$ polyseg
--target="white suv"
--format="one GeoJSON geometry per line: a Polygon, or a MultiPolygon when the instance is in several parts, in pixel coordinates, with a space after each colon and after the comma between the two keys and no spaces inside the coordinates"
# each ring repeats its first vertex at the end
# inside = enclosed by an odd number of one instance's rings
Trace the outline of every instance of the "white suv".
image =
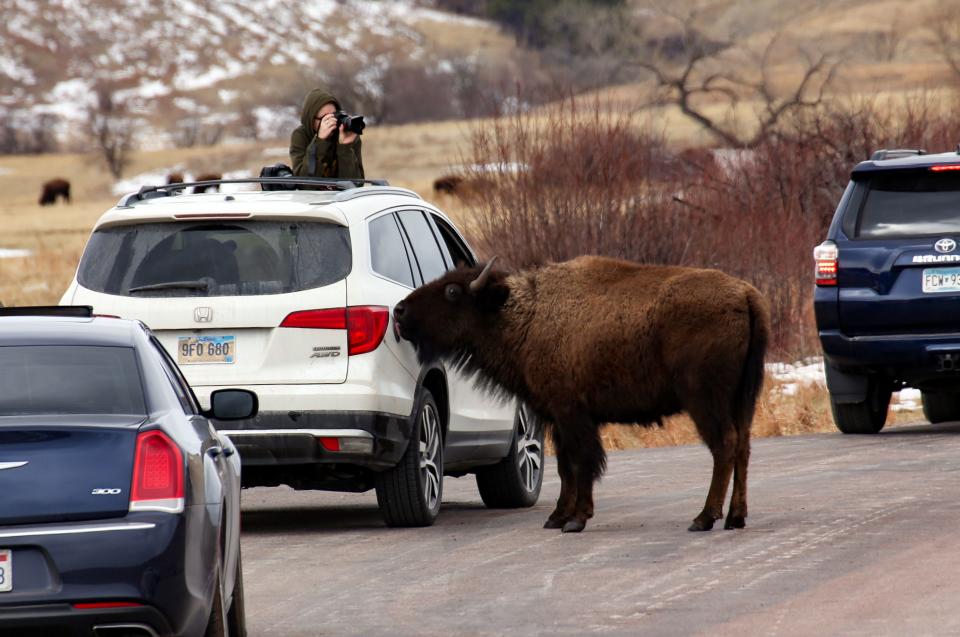
{"type": "Polygon", "coordinates": [[[260,400],[259,416],[224,429],[241,453],[243,486],[289,485],[295,488],[364,491],[375,487],[381,512],[389,525],[431,525],[440,508],[443,475],[476,474],[482,500],[491,507],[529,507],[538,499],[542,478],[543,428],[514,401],[501,401],[475,388],[472,380],[441,364],[421,365],[411,345],[400,338],[392,323],[392,307],[415,287],[462,263],[475,264],[475,256],[447,216],[411,191],[387,186],[294,178],[244,180],[289,189],[225,193],[181,194],[190,184],[145,188],[124,198],[100,218],[85,249],[78,272],[60,303],[92,306],[97,313],[141,320],[149,326],[180,366],[203,403],[216,388],[241,387],[256,391],[260,400]]]}

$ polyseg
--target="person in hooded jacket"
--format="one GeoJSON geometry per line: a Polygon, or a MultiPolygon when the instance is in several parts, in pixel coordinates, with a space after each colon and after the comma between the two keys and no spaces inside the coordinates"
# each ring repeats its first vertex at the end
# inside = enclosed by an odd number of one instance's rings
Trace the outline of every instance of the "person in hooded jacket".
{"type": "Polygon", "coordinates": [[[333,114],[341,108],[337,98],[322,89],[312,89],[305,98],[301,114],[301,124],[291,134],[290,151],[291,164],[294,175],[320,177],[352,179],[364,179],[364,173],[361,156],[361,140],[358,134],[348,131],[337,124],[333,114]]]}

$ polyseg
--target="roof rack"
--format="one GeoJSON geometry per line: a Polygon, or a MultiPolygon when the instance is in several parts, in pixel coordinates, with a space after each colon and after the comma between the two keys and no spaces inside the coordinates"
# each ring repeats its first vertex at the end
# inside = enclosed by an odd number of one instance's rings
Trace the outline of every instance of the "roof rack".
{"type": "Polygon", "coordinates": [[[329,190],[344,191],[358,188],[365,184],[376,186],[390,186],[386,179],[337,179],[310,177],[250,177],[248,178],[209,180],[201,181],[152,186],[142,186],[138,192],[126,195],[118,202],[117,207],[130,207],[138,201],[175,195],[188,188],[198,186],[203,187],[218,186],[222,184],[243,184],[248,183],[284,186],[296,185],[315,186],[321,186],[329,190]]]}
{"type": "Polygon", "coordinates": [[[877,161],[903,158],[905,157],[925,155],[927,151],[923,149],[881,149],[874,152],[869,159],[872,161],[877,161]]]}
{"type": "Polygon", "coordinates": [[[82,318],[93,318],[93,307],[88,305],[86,306],[18,306],[6,307],[0,306],[0,317],[21,316],[52,316],[82,318]]]}

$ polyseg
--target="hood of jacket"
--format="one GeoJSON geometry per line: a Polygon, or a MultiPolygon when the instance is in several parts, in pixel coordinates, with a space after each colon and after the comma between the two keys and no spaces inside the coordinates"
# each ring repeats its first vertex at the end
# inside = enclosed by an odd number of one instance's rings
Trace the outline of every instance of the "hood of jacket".
{"type": "Polygon", "coordinates": [[[301,123],[307,131],[313,131],[313,119],[320,108],[329,103],[333,103],[338,110],[340,110],[340,105],[338,100],[324,89],[317,88],[310,91],[305,98],[301,113],[301,123]]]}

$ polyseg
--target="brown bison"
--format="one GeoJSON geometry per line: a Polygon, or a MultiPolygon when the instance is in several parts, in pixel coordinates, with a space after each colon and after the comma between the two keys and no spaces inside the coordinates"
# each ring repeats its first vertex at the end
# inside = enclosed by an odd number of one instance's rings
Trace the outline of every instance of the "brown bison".
{"type": "MultiPolygon", "coordinates": [[[[194,180],[198,182],[219,180],[223,178],[220,173],[207,173],[199,176],[194,180]]],[[[196,186],[192,189],[194,193],[202,193],[211,190],[215,192],[219,192],[219,185],[208,185],[206,186],[196,186]]]]}
{"type": "Polygon", "coordinates": [[[593,515],[593,483],[602,475],[606,460],[598,429],[603,422],[652,424],[671,414],[687,412],[713,456],[713,475],[705,505],[690,527],[691,531],[710,530],[721,514],[731,475],[735,481],[725,528],[743,528],[747,514],[747,471],[750,449],[750,430],[756,401],[763,382],[765,352],[769,331],[769,311],[763,296],[750,284],[715,270],[637,264],[608,258],[590,256],[510,274],[492,270],[493,260],[483,268],[461,268],[415,290],[395,307],[394,318],[401,335],[413,343],[422,362],[442,358],[476,376],[479,384],[520,397],[551,428],[562,486],[559,498],[544,527],[580,532],[593,515]]]}
{"type": "Polygon", "coordinates": [[[433,189],[436,194],[442,193],[451,195],[455,194],[463,182],[463,177],[455,175],[445,175],[436,179],[433,183],[433,189]]]}
{"type": "Polygon", "coordinates": [[[60,178],[56,178],[48,181],[43,184],[41,194],[39,200],[39,205],[43,206],[55,204],[58,197],[62,198],[66,203],[70,203],[70,181],[60,178]]]}

